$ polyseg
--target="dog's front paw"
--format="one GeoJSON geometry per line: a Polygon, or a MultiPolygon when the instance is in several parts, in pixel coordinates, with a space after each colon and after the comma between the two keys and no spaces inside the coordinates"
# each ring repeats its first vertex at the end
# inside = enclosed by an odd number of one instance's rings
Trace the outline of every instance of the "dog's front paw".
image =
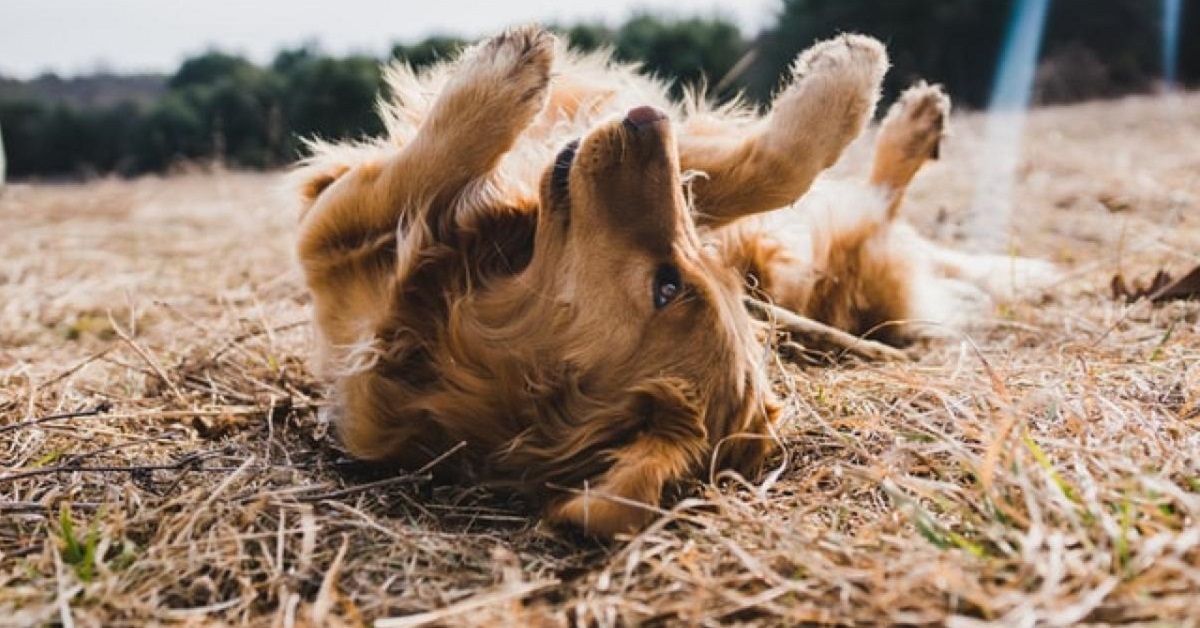
{"type": "Polygon", "coordinates": [[[642,528],[656,517],[656,509],[648,505],[640,505],[628,499],[614,498],[608,495],[583,494],[569,499],[553,508],[547,513],[547,518],[551,523],[575,528],[590,536],[609,538],[622,533],[633,533],[642,528]]]}
{"type": "Polygon", "coordinates": [[[792,74],[795,81],[816,80],[829,81],[857,92],[876,92],[889,65],[886,49],[879,41],[869,36],[853,34],[846,34],[815,44],[801,53],[792,66],[792,74]]]}
{"type": "Polygon", "coordinates": [[[547,95],[554,55],[556,39],[551,33],[536,26],[530,25],[511,29],[476,46],[464,60],[457,79],[463,85],[473,87],[486,96],[487,102],[482,104],[495,109],[488,115],[503,116],[506,112],[531,117],[541,109],[547,95]]]}
{"type": "Polygon", "coordinates": [[[939,85],[930,85],[922,81],[905,91],[890,109],[880,128],[879,143],[880,150],[887,148],[909,159],[938,159],[941,141],[946,136],[950,107],[950,99],[939,85]]]}
{"type": "Polygon", "coordinates": [[[880,42],[867,36],[847,34],[815,44],[799,56],[792,66],[792,82],[777,98],[772,111],[770,143],[777,149],[791,153],[802,150],[821,159],[825,166],[832,165],[848,144],[861,133],[874,111],[883,77],[889,66],[886,50],[880,42]]]}

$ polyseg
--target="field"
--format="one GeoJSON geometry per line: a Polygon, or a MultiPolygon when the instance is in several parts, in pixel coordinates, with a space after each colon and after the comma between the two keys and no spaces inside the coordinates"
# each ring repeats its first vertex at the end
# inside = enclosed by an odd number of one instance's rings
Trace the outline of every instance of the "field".
{"type": "MultiPolygon", "coordinates": [[[[432,485],[425,472],[379,473],[344,458],[321,417],[322,389],[308,369],[307,299],[291,253],[295,216],[276,175],[214,172],[81,184],[9,185],[0,200],[0,625],[252,624],[257,625],[532,625],[644,623],[1058,625],[1080,622],[1200,623],[1200,303],[1117,302],[1109,293],[1113,275],[1144,279],[1163,267],[1179,275],[1200,263],[1200,93],[1037,110],[1030,119],[1016,203],[1014,250],[1061,263],[1066,278],[1045,293],[1013,295],[973,329],[916,347],[912,364],[844,363],[830,369],[779,365],[775,378],[790,400],[782,428],[788,445],[764,477],[694,484],[670,499],[662,519],[635,537],[604,544],[540,525],[513,499],[474,487],[432,485]]],[[[958,116],[942,157],[918,178],[905,211],[924,232],[954,243],[972,196],[976,161],[986,154],[979,116],[958,116]]],[[[862,164],[867,145],[860,142],[837,169],[844,175],[862,164]]]]}

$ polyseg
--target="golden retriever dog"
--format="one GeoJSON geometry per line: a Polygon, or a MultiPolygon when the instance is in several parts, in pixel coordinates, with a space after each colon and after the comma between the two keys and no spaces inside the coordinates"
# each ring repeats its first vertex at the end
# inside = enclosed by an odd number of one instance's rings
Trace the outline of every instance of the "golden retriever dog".
{"type": "Polygon", "coordinates": [[[947,318],[923,299],[947,286],[988,277],[989,263],[938,248],[895,219],[904,189],[924,160],[935,156],[949,105],[938,89],[920,85],[905,96],[884,122],[871,179],[790,209],[860,133],[871,119],[888,62],[885,50],[876,40],[852,34],[816,44],[797,58],[789,80],[764,116],[740,107],[671,102],[663,85],[599,54],[580,55],[536,27],[523,26],[476,45],[456,60],[419,74],[402,65],[389,69],[390,100],[380,106],[388,137],[360,144],[314,144],[295,174],[304,206],[297,248],[314,306],[319,371],[332,381],[335,425],[346,449],[356,457],[417,468],[461,448],[438,466],[464,478],[516,487],[535,499],[549,520],[603,536],[639,529],[655,516],[665,486],[723,468],[754,475],[773,446],[778,405],[766,375],[767,335],[742,304],[748,291],[852,333],[868,333],[891,321],[947,318]]]}

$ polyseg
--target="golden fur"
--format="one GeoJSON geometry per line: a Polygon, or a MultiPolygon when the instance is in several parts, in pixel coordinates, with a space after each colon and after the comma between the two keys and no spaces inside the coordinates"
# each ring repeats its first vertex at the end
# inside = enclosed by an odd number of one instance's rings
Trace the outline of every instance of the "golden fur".
{"type": "Polygon", "coordinates": [[[939,90],[922,85],[907,94],[884,123],[871,180],[851,193],[822,196],[855,204],[846,216],[823,207],[767,213],[798,200],[861,132],[872,114],[888,59],[880,43],[853,34],[820,43],[801,55],[769,113],[760,117],[734,105],[714,110],[696,98],[682,106],[669,101],[662,85],[600,55],[576,55],[535,27],[506,32],[465,52],[460,59],[419,74],[399,65],[388,72],[393,101],[380,105],[389,136],[361,145],[315,144],[296,176],[304,208],[299,233],[299,255],[313,299],[321,370],[333,383],[339,436],[354,456],[416,467],[461,443],[464,450],[441,466],[467,477],[513,485],[539,500],[549,518],[601,536],[635,529],[651,519],[664,487],[709,468],[755,473],[769,450],[778,405],[764,374],[763,335],[741,306],[747,279],[780,305],[856,333],[871,332],[885,322],[940,315],[921,306],[923,285],[967,283],[974,261],[931,245],[895,219],[903,191],[923,161],[935,155],[949,104],[939,90]],[[558,151],[579,137],[576,153],[558,151]]]}

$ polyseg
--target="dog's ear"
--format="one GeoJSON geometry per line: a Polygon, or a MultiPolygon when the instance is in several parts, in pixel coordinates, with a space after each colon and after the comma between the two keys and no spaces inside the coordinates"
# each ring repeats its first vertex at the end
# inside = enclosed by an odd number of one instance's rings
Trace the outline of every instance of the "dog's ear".
{"type": "Polygon", "coordinates": [[[302,199],[306,204],[310,204],[330,185],[348,171],[348,167],[343,165],[338,165],[326,170],[314,173],[307,179],[301,187],[300,191],[302,199]]]}
{"type": "Polygon", "coordinates": [[[581,492],[552,506],[547,514],[550,521],[578,526],[588,534],[605,537],[640,529],[656,517],[663,488],[669,483],[683,479],[700,463],[707,448],[707,435],[700,409],[684,384],[676,380],[662,379],[642,384],[633,391],[621,410],[634,416],[639,429],[629,442],[610,451],[608,455],[611,465],[606,472],[582,488],[581,492]]]}

